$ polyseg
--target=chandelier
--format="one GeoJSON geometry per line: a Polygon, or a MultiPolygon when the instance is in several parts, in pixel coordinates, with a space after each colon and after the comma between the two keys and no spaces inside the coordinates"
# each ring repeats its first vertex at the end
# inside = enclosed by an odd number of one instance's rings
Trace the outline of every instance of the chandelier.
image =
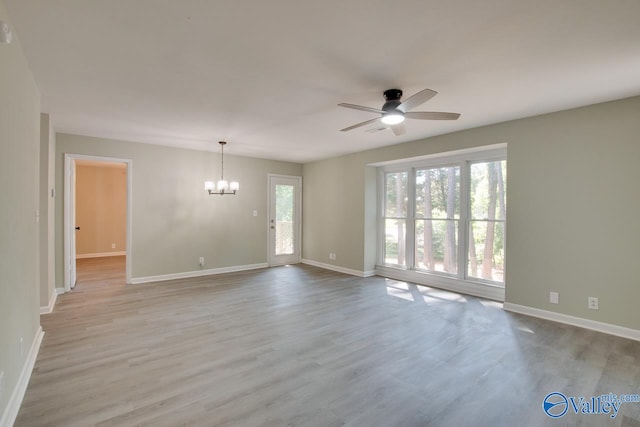
{"type": "Polygon", "coordinates": [[[205,181],[205,189],[209,195],[235,195],[239,188],[239,182],[235,181],[228,182],[228,181],[224,179],[224,147],[227,143],[224,141],[220,141],[219,143],[221,147],[221,179],[215,185],[213,181],[205,181]]]}

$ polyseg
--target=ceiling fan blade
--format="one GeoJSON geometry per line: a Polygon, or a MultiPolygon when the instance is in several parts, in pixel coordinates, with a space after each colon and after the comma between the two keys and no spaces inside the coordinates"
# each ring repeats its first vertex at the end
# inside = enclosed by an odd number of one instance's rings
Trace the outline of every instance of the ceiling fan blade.
{"type": "Polygon", "coordinates": [[[397,108],[402,111],[406,112],[422,104],[437,95],[437,92],[429,89],[425,89],[419,92],[418,92],[410,97],[400,104],[397,108]]]}
{"type": "Polygon", "coordinates": [[[381,118],[374,118],[348,127],[340,130],[343,131],[347,131],[360,127],[365,126],[371,123],[373,123],[379,120],[381,118]]]}
{"type": "Polygon", "coordinates": [[[406,133],[406,129],[403,123],[398,123],[400,124],[392,125],[390,127],[392,131],[393,131],[396,136],[398,136],[402,135],[406,133]]]}
{"type": "Polygon", "coordinates": [[[345,103],[341,103],[337,106],[359,110],[376,113],[381,114],[385,113],[381,110],[364,106],[362,106],[351,104],[345,103]]]}
{"type": "Polygon", "coordinates": [[[405,118],[419,119],[424,120],[456,120],[460,117],[460,113],[440,112],[409,112],[405,114],[405,118]]]}

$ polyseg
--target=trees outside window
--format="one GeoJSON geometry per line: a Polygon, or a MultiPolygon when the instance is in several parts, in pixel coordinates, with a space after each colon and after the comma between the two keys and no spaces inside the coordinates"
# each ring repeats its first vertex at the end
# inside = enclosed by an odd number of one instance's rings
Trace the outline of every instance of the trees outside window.
{"type": "Polygon", "coordinates": [[[468,276],[499,282],[504,282],[504,252],[506,209],[506,161],[497,161],[470,164],[470,202],[469,235],[468,276]]]}
{"type": "Polygon", "coordinates": [[[460,166],[453,166],[429,169],[415,169],[415,186],[416,190],[415,205],[415,266],[419,269],[457,274],[458,266],[458,234],[460,215],[460,166]]]}
{"type": "Polygon", "coordinates": [[[293,185],[285,185],[277,184],[275,189],[276,195],[276,209],[275,238],[276,244],[275,255],[289,255],[294,253],[294,200],[295,190],[293,185]]]}
{"type": "Polygon", "coordinates": [[[486,160],[479,156],[444,158],[438,163],[431,161],[424,165],[414,164],[384,172],[384,204],[382,217],[384,233],[383,264],[391,266],[453,276],[457,278],[503,284],[505,263],[506,177],[506,153],[493,151],[486,160]]]}

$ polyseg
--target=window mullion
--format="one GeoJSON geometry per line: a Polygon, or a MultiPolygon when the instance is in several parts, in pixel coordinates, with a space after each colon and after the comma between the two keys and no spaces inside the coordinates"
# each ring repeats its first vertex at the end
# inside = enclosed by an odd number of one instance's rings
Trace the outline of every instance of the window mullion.
{"type": "Polygon", "coordinates": [[[469,237],[470,197],[470,162],[466,161],[460,162],[460,215],[458,235],[459,235],[458,258],[458,277],[465,279],[467,278],[467,271],[469,247],[469,237]]]}
{"type": "Polygon", "coordinates": [[[406,234],[406,260],[405,260],[407,269],[414,269],[415,267],[415,203],[416,190],[415,181],[415,174],[416,176],[415,168],[411,168],[407,171],[408,175],[407,180],[408,201],[407,205],[406,234]]]}
{"type": "Polygon", "coordinates": [[[386,175],[383,169],[380,169],[377,177],[378,183],[378,228],[379,232],[378,236],[383,236],[378,238],[377,251],[377,261],[379,265],[384,265],[385,259],[385,241],[384,236],[385,236],[386,192],[386,175]]]}

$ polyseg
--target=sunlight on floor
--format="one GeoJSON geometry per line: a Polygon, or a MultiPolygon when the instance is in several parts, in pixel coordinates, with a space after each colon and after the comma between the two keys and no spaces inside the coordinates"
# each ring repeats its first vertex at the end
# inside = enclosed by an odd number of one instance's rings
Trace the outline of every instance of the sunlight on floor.
{"type": "MultiPolygon", "coordinates": [[[[386,278],[385,281],[388,295],[410,301],[421,300],[428,304],[435,304],[445,302],[454,302],[467,303],[466,297],[460,294],[432,288],[426,286],[411,284],[386,278]]],[[[492,304],[495,302],[487,301],[487,304],[492,304]]]]}
{"type": "Polygon", "coordinates": [[[388,295],[400,298],[411,301],[415,301],[414,300],[413,296],[410,291],[406,290],[399,289],[392,287],[387,286],[387,293],[388,295]]]}
{"type": "Polygon", "coordinates": [[[535,334],[535,332],[529,328],[525,326],[520,326],[516,328],[521,331],[533,334],[535,334]]]}
{"type": "Polygon", "coordinates": [[[450,292],[439,290],[432,289],[432,288],[423,287],[419,290],[424,296],[425,300],[428,298],[433,299],[456,302],[467,302],[467,299],[462,295],[450,292]]]}
{"type": "Polygon", "coordinates": [[[488,300],[484,300],[480,299],[479,301],[483,306],[493,308],[498,308],[502,309],[503,307],[503,303],[501,302],[494,301],[488,300]]]}

